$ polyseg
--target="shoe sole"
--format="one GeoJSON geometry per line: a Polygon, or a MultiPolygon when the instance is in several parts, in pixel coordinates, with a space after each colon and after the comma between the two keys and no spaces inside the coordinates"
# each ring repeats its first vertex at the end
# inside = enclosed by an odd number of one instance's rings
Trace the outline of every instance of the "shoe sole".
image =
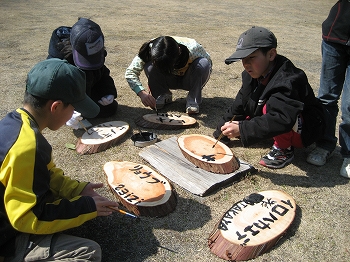
{"type": "Polygon", "coordinates": [[[273,169],[279,169],[284,168],[284,167],[292,162],[294,158],[294,154],[292,157],[280,165],[276,166],[277,165],[271,165],[267,164],[262,160],[259,161],[259,165],[260,164],[263,166],[273,169]]]}

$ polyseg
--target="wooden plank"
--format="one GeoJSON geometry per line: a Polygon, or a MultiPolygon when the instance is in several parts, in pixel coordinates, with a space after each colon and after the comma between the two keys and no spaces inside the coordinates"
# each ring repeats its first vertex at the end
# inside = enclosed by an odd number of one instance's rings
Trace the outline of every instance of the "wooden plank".
{"type": "Polygon", "coordinates": [[[217,174],[198,168],[184,157],[177,143],[177,137],[175,136],[144,148],[139,153],[139,155],[148,162],[164,176],[170,180],[192,193],[200,196],[204,196],[223,186],[227,185],[237,180],[248,173],[255,173],[256,169],[247,163],[239,159],[240,164],[240,168],[233,173],[225,174],[217,174]]]}

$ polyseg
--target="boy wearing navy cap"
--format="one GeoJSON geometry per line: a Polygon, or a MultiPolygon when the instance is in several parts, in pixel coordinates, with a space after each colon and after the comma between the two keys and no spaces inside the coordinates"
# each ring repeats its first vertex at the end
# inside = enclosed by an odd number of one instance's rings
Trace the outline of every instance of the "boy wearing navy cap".
{"type": "Polygon", "coordinates": [[[228,143],[231,138],[239,137],[244,147],[247,147],[263,140],[273,138],[274,142],[272,149],[268,154],[262,157],[259,163],[264,166],[271,168],[283,168],[293,160],[294,156],[293,147],[305,147],[313,143],[323,134],[325,126],[322,107],[319,101],[315,96],[306,76],[302,70],[294,66],[290,60],[283,56],[277,54],[277,39],[273,33],[266,28],[254,26],[240,35],[236,48],[236,52],[226,59],[224,63],[229,64],[241,60],[245,70],[242,73],[242,85],[232,105],[222,117],[213,135],[217,139],[222,132],[224,136],[222,142],[228,143]],[[229,121],[234,117],[234,121],[229,121]]]}
{"type": "MultiPolygon", "coordinates": [[[[91,20],[86,18],[81,18],[71,27],[63,26],[59,27],[53,31],[50,41],[48,53],[48,58],[56,58],[65,59],[85,72],[86,76],[86,92],[91,99],[100,107],[100,112],[97,117],[108,117],[114,115],[118,108],[118,104],[116,100],[117,92],[113,79],[110,75],[110,71],[105,64],[105,58],[107,55],[104,44],[104,36],[99,25],[91,20]]],[[[80,112],[78,111],[73,114],[73,119],[67,123],[74,123],[69,126],[76,128],[79,126],[77,122],[72,120],[80,117],[80,112]]]]}
{"type": "Polygon", "coordinates": [[[99,108],[85,93],[85,75],[83,71],[61,59],[48,59],[35,65],[28,74],[23,108],[18,109],[8,114],[0,122],[0,194],[2,198],[0,209],[0,260],[11,261],[36,261],[40,260],[51,261],[62,260],[101,261],[101,248],[97,243],[91,240],[57,233],[78,226],[98,216],[106,216],[111,214],[107,206],[119,207],[117,203],[100,196],[95,190],[104,185],[77,181],[65,176],[64,171],[56,167],[52,159],[52,148],[42,134],[43,129],[57,130],[72,116],[74,109],[89,117],[95,117],[99,112],[99,108]]]}

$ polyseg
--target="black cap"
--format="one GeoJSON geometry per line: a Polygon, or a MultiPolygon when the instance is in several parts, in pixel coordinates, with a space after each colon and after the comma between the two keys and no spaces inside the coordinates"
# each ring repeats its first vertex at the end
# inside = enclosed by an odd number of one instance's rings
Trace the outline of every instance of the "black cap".
{"type": "Polygon", "coordinates": [[[273,33],[269,30],[265,28],[253,26],[253,27],[241,34],[238,40],[236,48],[236,52],[234,53],[228,58],[225,61],[226,64],[230,64],[237,61],[242,59],[248,56],[259,48],[266,47],[277,48],[277,39],[273,33]]]}

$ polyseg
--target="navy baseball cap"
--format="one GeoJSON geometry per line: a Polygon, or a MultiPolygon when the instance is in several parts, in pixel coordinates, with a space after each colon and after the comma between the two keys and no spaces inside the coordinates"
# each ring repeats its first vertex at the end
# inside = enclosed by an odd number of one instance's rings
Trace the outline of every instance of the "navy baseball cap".
{"type": "Polygon", "coordinates": [[[241,34],[239,38],[237,43],[236,50],[229,58],[225,59],[225,64],[230,64],[237,61],[242,59],[248,56],[259,48],[266,47],[277,48],[277,39],[273,33],[269,30],[265,28],[253,26],[253,27],[241,34]]]}
{"type": "Polygon", "coordinates": [[[72,46],[73,59],[76,66],[84,70],[94,70],[98,69],[102,67],[105,61],[104,36],[99,25],[92,21],[86,18],[80,18],[72,27],[70,37],[70,39],[72,46]]]}

